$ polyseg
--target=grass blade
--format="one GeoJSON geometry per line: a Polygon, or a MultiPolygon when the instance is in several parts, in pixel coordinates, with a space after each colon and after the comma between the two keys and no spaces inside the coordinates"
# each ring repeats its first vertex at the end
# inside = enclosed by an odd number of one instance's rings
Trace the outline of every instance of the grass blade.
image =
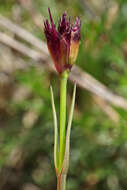
{"type": "Polygon", "coordinates": [[[58,140],[58,133],[57,120],[57,116],[55,106],[54,100],[54,96],[52,86],[50,86],[51,97],[52,109],[53,114],[54,126],[54,162],[56,170],[57,172],[58,168],[58,150],[59,152],[58,147],[58,143],[59,145],[58,140]]]}
{"type": "Polygon", "coordinates": [[[68,169],[69,165],[69,161],[70,147],[70,138],[71,128],[73,116],[75,102],[76,90],[76,83],[74,86],[72,101],[70,112],[69,117],[67,129],[66,138],[65,153],[63,165],[62,170],[62,174],[67,174],[68,169]]]}

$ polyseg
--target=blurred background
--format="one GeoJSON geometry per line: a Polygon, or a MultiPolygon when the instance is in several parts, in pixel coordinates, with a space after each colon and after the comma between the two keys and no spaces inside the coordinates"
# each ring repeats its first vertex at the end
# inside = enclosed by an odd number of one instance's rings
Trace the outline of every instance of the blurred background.
{"type": "Polygon", "coordinates": [[[53,122],[49,87],[51,83],[55,93],[55,100],[57,111],[59,113],[59,81],[57,75],[55,74],[53,64],[48,54],[43,31],[43,20],[48,17],[48,13],[47,8],[50,7],[55,23],[57,23],[61,14],[65,11],[71,16],[72,23],[76,16],[80,16],[82,23],[81,31],[82,35],[80,48],[78,58],[70,76],[68,83],[68,111],[69,111],[73,87],[73,81],[77,81],[77,88],[76,103],[72,127],[71,140],[71,156],[67,184],[67,190],[123,190],[127,189],[127,0],[121,0],[38,0],[0,0],[0,190],[45,190],[56,189],[56,179],[53,160],[53,122]]]}

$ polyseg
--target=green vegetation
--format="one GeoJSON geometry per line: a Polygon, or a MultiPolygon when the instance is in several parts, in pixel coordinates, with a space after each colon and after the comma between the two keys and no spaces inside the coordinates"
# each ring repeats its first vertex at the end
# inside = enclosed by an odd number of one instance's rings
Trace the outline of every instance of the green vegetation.
{"type": "MultiPolygon", "coordinates": [[[[58,78],[41,64],[37,63],[33,60],[0,43],[0,190],[38,190],[43,189],[45,190],[56,189],[56,179],[53,161],[53,122],[50,95],[50,83],[53,87],[56,107],[59,113],[59,92],[58,87],[59,83],[58,78]],[[11,66],[5,65],[9,62],[11,64],[15,62],[25,63],[26,67],[10,71],[11,66]],[[8,82],[3,85],[3,77],[9,78],[8,82]],[[8,61],[5,59],[3,55],[7,57],[8,61]]],[[[115,106],[107,102],[103,102],[103,99],[97,97],[86,90],[77,87],[76,103],[72,125],[70,166],[68,175],[67,186],[67,190],[125,190],[127,186],[127,110],[115,106]]],[[[35,10],[46,18],[48,14],[47,8],[50,6],[55,22],[65,9],[73,18],[79,15],[82,21],[81,31],[82,35],[81,43],[78,58],[76,63],[82,70],[87,72],[103,84],[115,94],[127,98],[127,2],[124,0],[101,0],[103,1],[96,0],[92,1],[78,0],[71,1],[67,0],[42,0],[33,1],[35,10]]],[[[25,28],[35,36],[44,41],[45,40],[43,32],[36,26],[28,10],[21,6],[20,1],[12,0],[0,0],[0,14],[5,16],[14,22],[25,28]]],[[[68,111],[70,107],[73,88],[73,84],[68,80],[68,111]]],[[[7,34],[25,44],[26,43],[0,26],[0,31],[7,33],[7,34]]]]}

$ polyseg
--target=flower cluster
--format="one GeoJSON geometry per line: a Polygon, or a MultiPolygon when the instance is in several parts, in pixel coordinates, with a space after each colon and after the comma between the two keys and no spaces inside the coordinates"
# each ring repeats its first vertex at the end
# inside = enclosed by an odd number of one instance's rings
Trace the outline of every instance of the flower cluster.
{"type": "Polygon", "coordinates": [[[60,75],[62,73],[66,70],[70,70],[77,57],[80,41],[80,30],[81,24],[80,19],[81,18],[77,17],[74,25],[71,25],[69,17],[68,19],[66,13],[63,14],[60,19],[58,24],[58,28],[56,30],[56,27],[53,21],[50,9],[47,10],[49,11],[50,25],[48,19],[44,22],[44,30],[47,42],[47,45],[50,53],[55,65],[56,69],[60,75]]]}

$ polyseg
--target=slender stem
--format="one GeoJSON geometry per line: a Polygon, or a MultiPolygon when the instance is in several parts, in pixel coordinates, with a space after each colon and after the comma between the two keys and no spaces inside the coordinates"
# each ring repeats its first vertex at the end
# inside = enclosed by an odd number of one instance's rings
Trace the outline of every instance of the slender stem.
{"type": "Polygon", "coordinates": [[[63,161],[64,159],[65,148],[65,144],[66,128],[66,100],[67,86],[68,72],[66,71],[61,74],[60,83],[60,139],[59,143],[60,141],[59,150],[59,172],[62,168],[63,161]]]}
{"type": "Polygon", "coordinates": [[[57,177],[57,190],[66,190],[66,175],[61,175],[57,177]]]}

